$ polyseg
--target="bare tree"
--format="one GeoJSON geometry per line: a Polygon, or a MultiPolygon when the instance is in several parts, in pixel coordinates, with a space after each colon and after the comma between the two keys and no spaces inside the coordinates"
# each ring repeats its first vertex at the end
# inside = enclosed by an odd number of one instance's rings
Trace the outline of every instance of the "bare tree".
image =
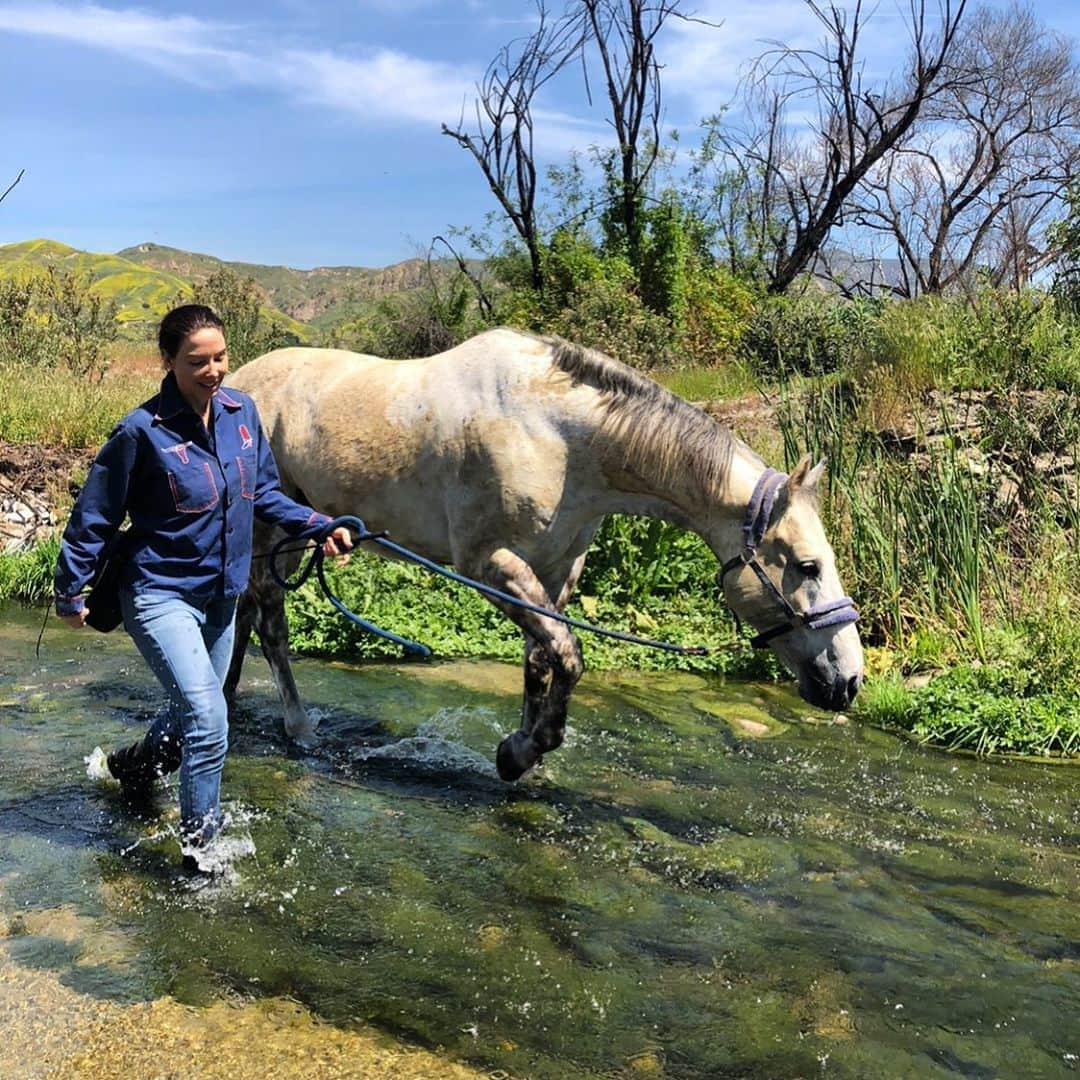
{"type": "Polygon", "coordinates": [[[626,242],[628,259],[635,269],[641,268],[643,200],[650,174],[660,152],[662,105],[660,65],[655,52],[655,40],[669,17],[685,18],[679,11],[680,0],[578,0],[583,67],[589,91],[588,53],[595,48],[610,109],[610,121],[618,142],[609,173],[614,186],[612,214],[626,242]]]}
{"type": "Polygon", "coordinates": [[[21,169],[15,179],[0,196],[0,202],[1,204],[4,200],[17,185],[23,177],[25,170],[21,169]]]}
{"type": "Polygon", "coordinates": [[[1069,41],[1039,24],[1030,9],[1016,5],[1004,10],[981,8],[966,22],[948,61],[944,88],[928,103],[920,124],[863,183],[856,220],[893,238],[902,269],[901,290],[907,295],[938,292],[967,283],[977,265],[988,269],[993,283],[1021,287],[1057,254],[1045,228],[1064,209],[1064,194],[1080,163],[1080,99],[1077,88],[1078,71],[1069,41]]]}
{"type": "Polygon", "coordinates": [[[475,132],[464,131],[464,118],[454,129],[442,124],[442,131],[470,152],[480,167],[493,194],[525,246],[529,257],[532,286],[543,291],[543,272],[537,214],[537,172],[535,160],[533,102],[538,91],[572,59],[579,41],[571,18],[563,18],[551,24],[542,0],[539,1],[537,29],[531,34],[502,48],[477,87],[475,132]]]}
{"type": "Polygon", "coordinates": [[[946,66],[968,0],[907,0],[906,27],[912,45],[904,74],[897,84],[865,85],[861,38],[870,15],[860,0],[848,8],[804,0],[824,29],[824,40],[816,50],[777,45],[758,60],[746,85],[746,124],[720,129],[720,160],[728,180],[723,196],[736,210],[721,207],[721,220],[734,220],[757,257],[772,292],[782,292],[813,263],[833,227],[842,221],[852,196],[863,180],[911,130],[926,102],[941,90],[947,76],[946,66]],[[787,118],[796,109],[810,111],[812,118],[803,130],[794,129],[787,118]]]}

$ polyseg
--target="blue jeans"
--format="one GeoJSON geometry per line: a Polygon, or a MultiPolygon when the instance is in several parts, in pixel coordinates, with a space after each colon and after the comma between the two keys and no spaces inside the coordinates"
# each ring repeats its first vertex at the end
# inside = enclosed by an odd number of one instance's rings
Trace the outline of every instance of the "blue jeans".
{"type": "Polygon", "coordinates": [[[205,842],[220,828],[220,782],[228,744],[227,707],[222,687],[230,664],[234,634],[236,598],[183,596],[161,592],[121,590],[121,605],[125,628],[168,695],[168,710],[153,723],[143,742],[145,754],[159,774],[174,769],[180,759],[181,840],[191,843],[205,842]]]}

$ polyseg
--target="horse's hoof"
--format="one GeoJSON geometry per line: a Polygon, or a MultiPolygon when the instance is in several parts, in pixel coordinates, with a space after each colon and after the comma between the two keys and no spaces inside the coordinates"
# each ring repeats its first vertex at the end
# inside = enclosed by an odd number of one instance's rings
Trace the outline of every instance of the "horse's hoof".
{"type": "Polygon", "coordinates": [[[524,755],[519,755],[515,746],[519,732],[515,732],[501,740],[498,746],[496,758],[496,765],[499,776],[503,781],[510,782],[516,781],[537,764],[537,757],[530,755],[528,759],[523,760],[524,755]]]}
{"type": "Polygon", "coordinates": [[[319,739],[316,733],[318,721],[311,718],[302,708],[294,712],[287,710],[284,719],[284,728],[286,736],[299,747],[305,749],[313,749],[319,745],[319,739]]]}
{"type": "Polygon", "coordinates": [[[320,740],[314,728],[310,726],[291,730],[286,726],[286,734],[289,739],[299,747],[306,750],[310,750],[318,747],[320,740]]]}

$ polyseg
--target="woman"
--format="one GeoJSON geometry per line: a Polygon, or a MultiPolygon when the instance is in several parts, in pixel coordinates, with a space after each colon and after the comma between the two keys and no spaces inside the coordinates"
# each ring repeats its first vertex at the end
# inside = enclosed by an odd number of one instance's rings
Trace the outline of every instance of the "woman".
{"type": "MultiPolygon", "coordinates": [[[[227,745],[227,709],[222,687],[231,657],[236,602],[249,577],[254,516],[300,538],[323,538],[329,518],[293,501],[280,490],[278,472],[252,399],[221,385],[229,367],[223,323],[208,306],[186,305],[167,313],[159,328],[159,348],[166,372],[159,394],[124,417],[99,452],[64,531],[55,578],[56,613],[73,628],[84,627],[88,610],[81,594],[94,576],[101,556],[127,514],[132,526],[125,540],[120,597],[124,626],[168,695],[169,707],[137,744],[108,755],[108,768],[128,795],[145,795],[158,777],[180,768],[181,841],[187,867],[199,867],[193,851],[205,845],[221,827],[220,782],[227,745]]],[[[339,528],[322,540],[325,555],[341,555],[353,546],[347,530],[339,528]]]]}

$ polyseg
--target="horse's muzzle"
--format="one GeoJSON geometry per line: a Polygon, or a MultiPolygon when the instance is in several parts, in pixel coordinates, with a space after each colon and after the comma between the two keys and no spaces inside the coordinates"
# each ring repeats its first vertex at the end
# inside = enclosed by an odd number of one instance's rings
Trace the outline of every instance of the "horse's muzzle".
{"type": "Polygon", "coordinates": [[[830,711],[843,711],[851,706],[862,684],[863,679],[862,672],[849,676],[838,674],[832,678],[822,678],[817,672],[809,671],[801,674],[798,681],[800,696],[815,707],[830,711]]]}

